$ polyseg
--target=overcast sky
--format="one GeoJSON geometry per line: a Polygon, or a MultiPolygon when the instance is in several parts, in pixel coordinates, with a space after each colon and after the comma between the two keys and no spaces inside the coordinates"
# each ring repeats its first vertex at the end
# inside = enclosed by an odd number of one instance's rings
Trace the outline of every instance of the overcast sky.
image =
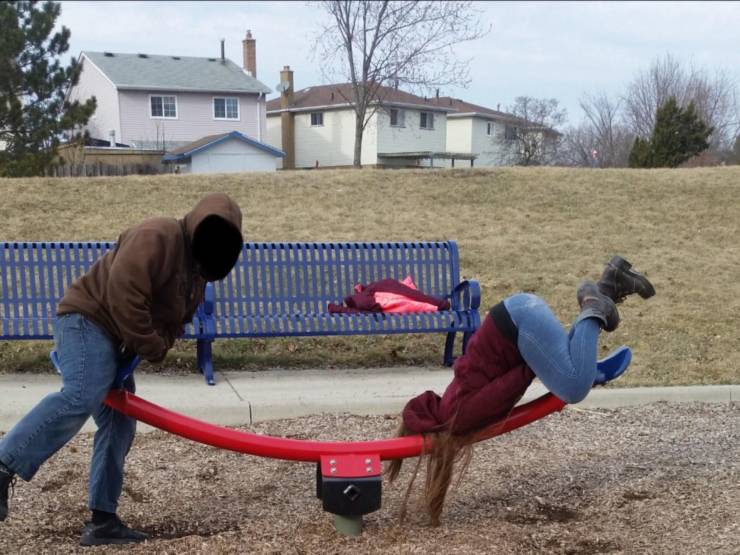
{"type": "MultiPolygon", "coordinates": [[[[480,40],[460,46],[460,55],[471,59],[472,84],[467,88],[446,89],[441,92],[484,106],[506,108],[520,95],[558,99],[567,110],[569,123],[579,123],[582,116],[578,101],[585,92],[605,91],[618,96],[635,72],[648,66],[651,60],[668,52],[684,62],[711,69],[722,68],[740,83],[740,2],[480,2],[484,23],[493,25],[492,32],[480,40]]],[[[70,55],[84,50],[195,56],[219,56],[221,38],[226,39],[226,56],[241,65],[241,41],[249,28],[257,41],[257,78],[274,90],[283,64],[293,68],[296,89],[322,83],[321,62],[311,55],[313,38],[324,15],[320,8],[301,2],[98,2],[64,1],[59,22],[72,30],[70,55]]]]}

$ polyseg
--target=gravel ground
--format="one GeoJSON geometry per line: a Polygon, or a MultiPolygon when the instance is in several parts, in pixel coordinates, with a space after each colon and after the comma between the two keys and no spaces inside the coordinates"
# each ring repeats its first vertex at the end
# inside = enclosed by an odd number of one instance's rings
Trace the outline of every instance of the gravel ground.
{"type": "MultiPolygon", "coordinates": [[[[248,457],[205,447],[160,432],[138,435],[130,458],[120,514],[127,523],[150,532],[156,539],[125,551],[131,553],[534,553],[592,554],[597,553],[740,553],[740,405],[662,404],[617,410],[581,410],[573,408],[476,447],[474,460],[461,486],[450,494],[441,527],[431,528],[423,514],[413,511],[405,526],[396,525],[400,498],[413,465],[407,463],[398,486],[384,485],[383,509],[365,517],[365,532],[358,538],[340,537],[334,530],[331,516],[323,512],[315,495],[315,466],[248,457]]],[[[0,525],[0,553],[77,553],[80,528],[88,515],[85,506],[87,469],[92,436],[82,434],[44,466],[33,483],[17,485],[9,519],[0,525]]],[[[292,437],[361,439],[388,436],[396,425],[394,417],[361,417],[341,415],[266,422],[252,428],[256,432],[292,437]]],[[[94,548],[82,552],[122,552],[121,548],[94,548]]]]}

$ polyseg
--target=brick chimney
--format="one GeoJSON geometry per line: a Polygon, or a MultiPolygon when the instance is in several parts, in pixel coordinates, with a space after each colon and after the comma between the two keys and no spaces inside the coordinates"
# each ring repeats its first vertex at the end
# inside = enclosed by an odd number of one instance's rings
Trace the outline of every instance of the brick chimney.
{"type": "Polygon", "coordinates": [[[294,85],[293,72],[287,64],[280,73],[280,83],[281,87],[280,106],[282,110],[292,105],[294,98],[294,85]]]}
{"type": "Polygon", "coordinates": [[[282,148],[286,155],[283,161],[283,169],[295,169],[295,128],[294,113],[286,110],[293,104],[294,98],[294,89],[293,72],[287,64],[280,73],[280,107],[282,111],[281,116],[281,126],[282,148]]]}
{"type": "Polygon", "coordinates": [[[243,47],[243,67],[251,76],[256,78],[256,40],[252,37],[251,30],[247,30],[245,39],[242,41],[243,47]]]}

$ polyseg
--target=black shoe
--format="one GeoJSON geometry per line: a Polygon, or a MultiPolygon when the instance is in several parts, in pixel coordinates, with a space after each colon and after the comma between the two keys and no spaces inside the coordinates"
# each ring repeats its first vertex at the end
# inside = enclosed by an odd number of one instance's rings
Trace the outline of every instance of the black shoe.
{"type": "Polygon", "coordinates": [[[646,299],[652,297],[655,293],[655,289],[648,279],[642,274],[634,270],[629,262],[620,256],[614,256],[607,264],[601,277],[597,285],[600,291],[611,298],[615,303],[619,303],[623,301],[626,296],[637,293],[641,298],[646,299]]]}
{"type": "Polygon", "coordinates": [[[8,500],[9,498],[9,490],[13,492],[16,480],[15,474],[0,463],[0,521],[4,521],[7,517],[9,510],[8,500]]]}
{"type": "Polygon", "coordinates": [[[615,303],[610,297],[600,292],[597,284],[592,281],[585,281],[579,285],[577,292],[577,299],[582,311],[575,323],[587,318],[596,318],[600,322],[602,329],[608,332],[614,331],[618,326],[620,322],[620,317],[615,303]]]}
{"type": "Polygon", "coordinates": [[[87,522],[84,527],[81,536],[80,545],[87,546],[138,543],[148,539],[150,535],[129,528],[123,524],[117,516],[114,517],[101,524],[95,524],[91,522],[87,522]]]}

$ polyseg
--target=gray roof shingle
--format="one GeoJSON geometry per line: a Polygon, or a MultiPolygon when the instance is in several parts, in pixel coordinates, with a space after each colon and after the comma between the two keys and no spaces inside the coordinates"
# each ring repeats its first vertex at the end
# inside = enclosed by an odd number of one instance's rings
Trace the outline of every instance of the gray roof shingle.
{"type": "Polygon", "coordinates": [[[129,54],[85,51],[81,54],[87,57],[120,89],[172,90],[247,93],[270,93],[271,89],[253,77],[249,76],[243,69],[228,59],[223,62],[218,58],[205,58],[197,57],[129,54]]]}
{"type": "MultiPolygon", "coordinates": [[[[347,105],[349,99],[354,99],[352,87],[350,83],[324,85],[314,86],[295,91],[294,100],[288,110],[297,111],[315,107],[347,105]]],[[[421,108],[427,107],[432,110],[451,111],[444,106],[436,105],[431,98],[421,97],[392,87],[380,86],[376,97],[381,99],[386,105],[412,105],[421,108]]],[[[267,101],[267,111],[280,111],[280,97],[267,101]]]]}

